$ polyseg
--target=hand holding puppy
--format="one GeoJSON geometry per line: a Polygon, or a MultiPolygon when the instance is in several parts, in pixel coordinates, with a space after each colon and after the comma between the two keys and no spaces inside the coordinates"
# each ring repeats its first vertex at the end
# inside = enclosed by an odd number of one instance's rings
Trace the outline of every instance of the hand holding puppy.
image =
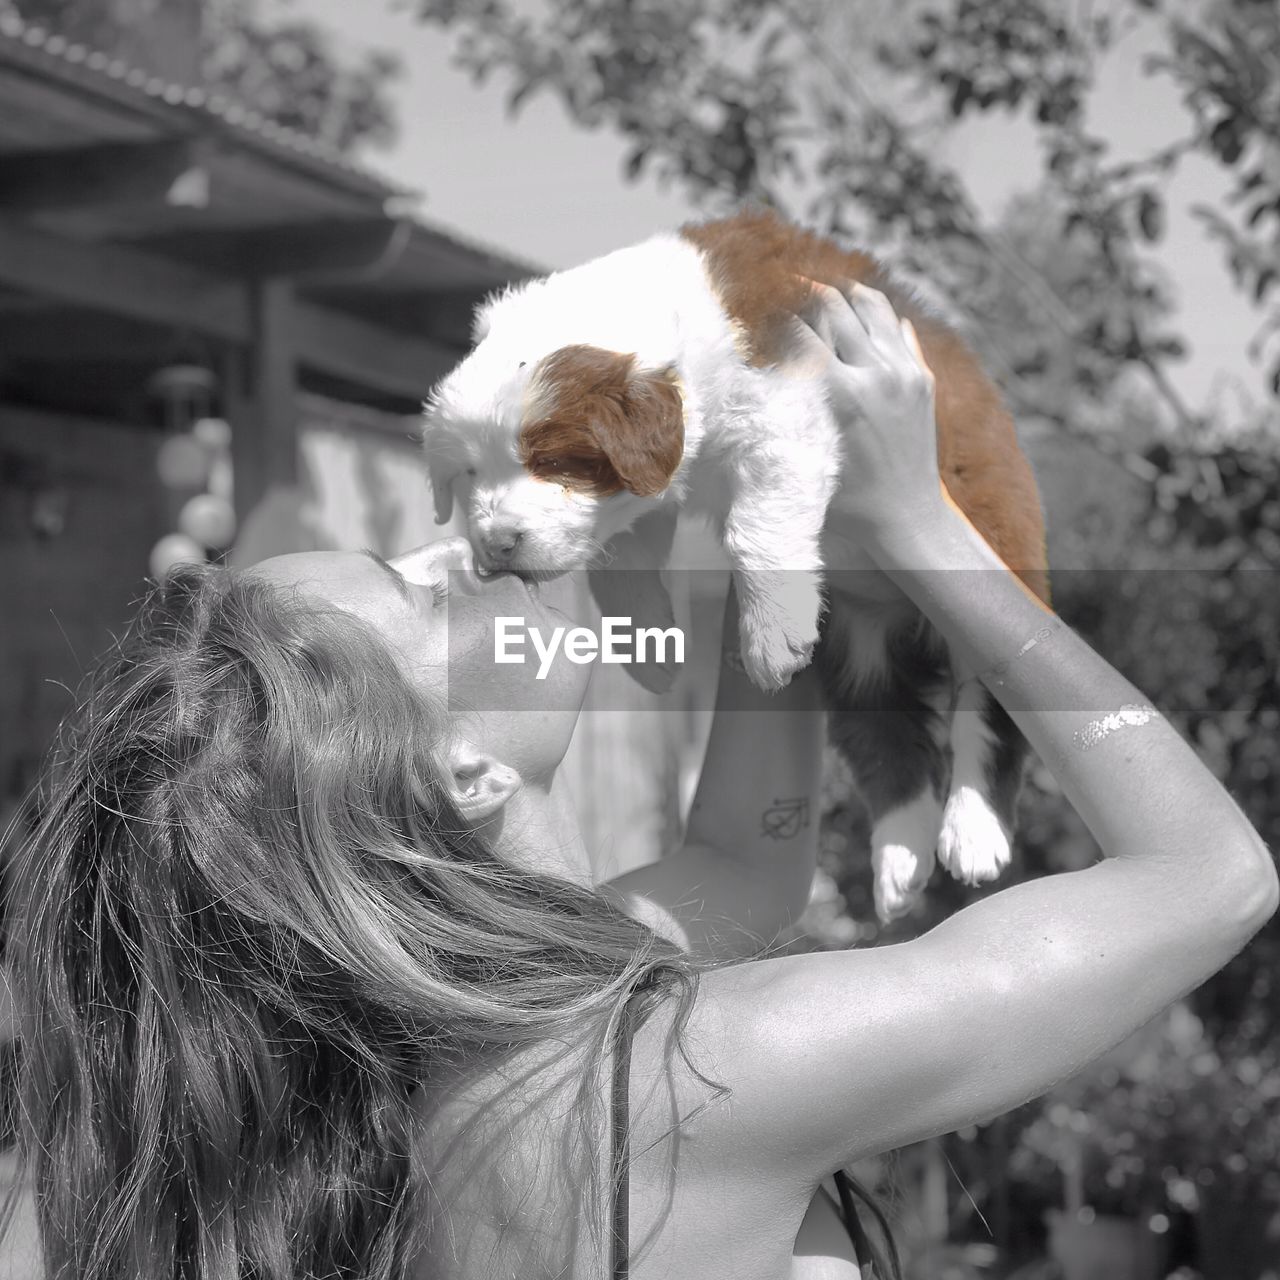
{"type": "Polygon", "coordinates": [[[847,296],[834,288],[813,281],[806,310],[801,314],[797,348],[789,364],[793,371],[823,377],[832,411],[841,431],[844,454],[841,482],[828,509],[828,529],[865,547],[874,545],[889,534],[930,521],[946,501],[939,476],[934,379],[910,321],[899,317],[885,295],[862,284],[853,284],[847,296]]]}

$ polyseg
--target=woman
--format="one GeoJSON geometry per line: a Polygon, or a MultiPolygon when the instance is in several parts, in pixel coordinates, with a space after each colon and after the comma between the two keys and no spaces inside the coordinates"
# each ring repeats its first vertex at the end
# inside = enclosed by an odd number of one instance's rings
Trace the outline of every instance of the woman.
{"type": "Polygon", "coordinates": [[[1077,1070],[1226,962],[1276,909],[1278,881],[1268,853],[1238,808],[1143,697],[1023,590],[940,491],[930,381],[911,333],[880,295],[859,288],[850,301],[821,289],[793,372],[824,379],[847,434],[850,477],[831,514],[836,529],[871,556],[976,663],[1090,826],[1106,855],[1100,865],[995,892],[916,941],[879,949],[717,964],[754,955],[805,903],[815,850],[813,823],[783,841],[762,833],[761,809],[779,796],[816,808],[821,727],[811,676],[766,701],[736,672],[730,631],[718,712],[684,847],[659,863],[598,887],[555,776],[582,694],[585,667],[556,663],[552,681],[490,661],[493,618],[518,612],[552,624],[558,602],[510,576],[476,579],[465,543],[436,543],[390,562],[344,554],[280,557],[247,574],[185,573],[155,594],[79,714],[46,800],[43,824],[13,870],[12,961],[22,1005],[23,1099],[51,1274],[86,1276],[423,1276],[435,1280],[612,1275],[747,1280],[858,1276],[853,1247],[822,1187],[843,1164],[1001,1113],[1077,1070]]]}

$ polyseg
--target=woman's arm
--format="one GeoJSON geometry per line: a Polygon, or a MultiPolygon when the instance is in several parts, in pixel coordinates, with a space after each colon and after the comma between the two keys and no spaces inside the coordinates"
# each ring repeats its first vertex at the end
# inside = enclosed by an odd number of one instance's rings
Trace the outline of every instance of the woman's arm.
{"type": "Polygon", "coordinates": [[[806,668],[779,694],[758,691],[743,671],[739,648],[737,603],[731,586],[726,607],[716,708],[683,847],[675,854],[611,880],[611,888],[640,896],[651,911],[655,905],[671,916],[688,948],[705,960],[729,960],[755,955],[793,922],[807,905],[816,861],[824,718],[816,675],[806,668]]]}
{"type": "Polygon", "coordinates": [[[835,515],[980,672],[1060,781],[1106,855],[1098,866],[1016,885],[977,902],[914,942],[871,950],[777,959],[705,976],[693,1030],[711,1054],[706,1069],[733,1089],[732,1115],[708,1112],[708,1137],[732,1157],[769,1152],[770,1175],[809,1184],[841,1163],[996,1115],[1071,1075],[1223,965],[1276,910],[1276,867],[1253,827],[1190,749],[1139,692],[1029,594],[941,493],[935,465],[931,380],[914,365],[887,300],[859,291],[854,312],[841,300],[827,300],[824,324],[841,359],[824,370],[861,485],[835,515]]]}

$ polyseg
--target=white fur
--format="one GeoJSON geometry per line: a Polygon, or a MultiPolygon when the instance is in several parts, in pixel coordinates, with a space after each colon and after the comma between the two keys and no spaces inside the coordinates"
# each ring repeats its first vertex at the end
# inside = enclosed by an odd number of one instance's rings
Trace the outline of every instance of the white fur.
{"type": "Polygon", "coordinates": [[[808,662],[816,636],[820,607],[821,529],[840,468],[840,437],[818,381],[747,366],[731,322],[709,282],[700,250],[669,232],[577,267],[509,289],[486,303],[476,315],[477,348],[439,384],[428,407],[424,442],[437,493],[437,518],[447,518],[452,495],[463,505],[473,540],[505,527],[520,530],[522,539],[511,568],[561,571],[601,562],[609,540],[661,505],[684,506],[709,518],[719,530],[737,574],[743,616],[744,660],[757,684],[777,688],[808,662]],[[684,454],[668,488],[652,499],[624,493],[598,498],[531,476],[518,460],[518,436],[529,405],[531,376],[539,360],[573,343],[635,354],[641,368],[676,372],[684,401],[684,454]]]}
{"type": "Polygon", "coordinates": [[[937,854],[944,867],[955,877],[973,885],[997,877],[1011,861],[1011,844],[985,794],[985,769],[993,748],[993,737],[980,712],[986,694],[976,680],[961,681],[950,725],[953,765],[949,797],[945,807],[937,854]]]}
{"type": "Polygon", "coordinates": [[[935,865],[934,850],[942,808],[930,789],[925,789],[913,800],[888,814],[875,824],[871,834],[875,908],[880,921],[887,923],[907,913],[921,896],[935,865]]]}

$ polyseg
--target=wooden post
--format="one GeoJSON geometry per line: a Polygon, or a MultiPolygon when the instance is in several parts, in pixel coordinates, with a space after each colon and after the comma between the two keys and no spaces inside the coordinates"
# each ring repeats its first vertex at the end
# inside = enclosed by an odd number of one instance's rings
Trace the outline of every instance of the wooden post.
{"type": "Polygon", "coordinates": [[[284,279],[270,278],[256,281],[253,288],[254,389],[266,484],[296,485],[299,472],[297,406],[297,349],[293,282],[284,279]]]}
{"type": "Polygon", "coordinates": [[[249,349],[230,348],[224,363],[225,414],[232,427],[236,515],[241,526],[272,485],[296,486],[299,474],[297,402],[297,360],[293,286],[289,280],[263,279],[255,282],[251,291],[252,339],[249,349]]]}

